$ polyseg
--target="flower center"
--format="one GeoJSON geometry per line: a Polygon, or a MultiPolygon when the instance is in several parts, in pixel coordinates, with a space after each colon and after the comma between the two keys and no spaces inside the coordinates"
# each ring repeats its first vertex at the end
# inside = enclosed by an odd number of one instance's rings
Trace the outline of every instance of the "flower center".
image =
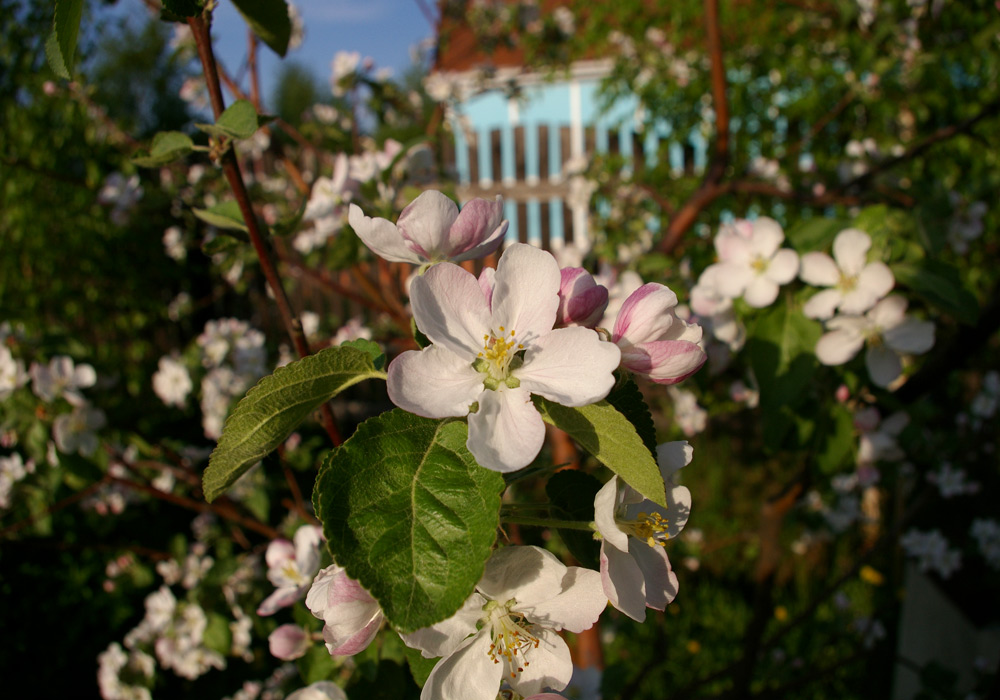
{"type": "Polygon", "coordinates": [[[474,368],[485,375],[484,384],[486,388],[495,390],[502,382],[511,388],[519,387],[519,381],[510,374],[521,363],[517,353],[524,349],[523,345],[516,342],[516,331],[511,329],[508,333],[504,327],[500,325],[498,333],[492,332],[483,336],[484,342],[483,350],[479,352],[476,360],[473,364],[474,368]]]}
{"type": "Polygon", "coordinates": [[[847,293],[853,291],[857,286],[858,280],[858,276],[852,276],[841,274],[836,287],[840,292],[847,293]]]}
{"type": "Polygon", "coordinates": [[[539,639],[532,634],[532,625],[527,622],[524,615],[511,609],[516,605],[516,600],[512,599],[501,605],[498,601],[489,600],[483,609],[487,614],[483,621],[491,626],[491,643],[488,653],[495,664],[500,662],[502,657],[507,662],[511,678],[516,678],[529,664],[525,657],[528,651],[539,646],[539,639]]]}
{"type": "Polygon", "coordinates": [[[765,273],[769,265],[769,260],[761,256],[755,256],[751,263],[751,267],[758,275],[765,273]]]}
{"type": "Polygon", "coordinates": [[[650,547],[659,546],[665,546],[670,536],[668,532],[669,524],[660,514],[655,512],[650,514],[639,512],[634,520],[627,520],[616,518],[616,523],[621,531],[646,542],[650,547]]]}

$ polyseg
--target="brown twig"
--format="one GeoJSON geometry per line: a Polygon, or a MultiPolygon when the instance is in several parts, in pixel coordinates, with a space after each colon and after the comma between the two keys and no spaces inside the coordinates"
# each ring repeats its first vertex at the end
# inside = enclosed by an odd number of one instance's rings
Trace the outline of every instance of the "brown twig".
{"type": "Polygon", "coordinates": [[[31,515],[0,530],[0,539],[30,525],[42,518],[72,505],[96,492],[109,482],[110,477],[106,476],[84,489],[64,498],[39,512],[31,515]]]}
{"type": "MultiPolygon", "coordinates": [[[[293,311],[258,224],[234,151],[230,148],[221,156],[223,171],[238,204],[264,275],[273,294],[284,324],[299,357],[307,357],[311,352],[299,320],[293,311]]],[[[218,70],[212,47],[209,22],[202,16],[188,18],[203,68],[215,118],[219,118],[225,108],[221,88],[218,70]]],[[[335,446],[342,442],[329,405],[325,403],[321,408],[322,424],[335,446]]]]}

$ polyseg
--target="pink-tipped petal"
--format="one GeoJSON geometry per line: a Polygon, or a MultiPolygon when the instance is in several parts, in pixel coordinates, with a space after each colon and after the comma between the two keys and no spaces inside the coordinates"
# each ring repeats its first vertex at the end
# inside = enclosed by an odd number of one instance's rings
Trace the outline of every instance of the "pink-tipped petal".
{"type": "Polygon", "coordinates": [[[674,341],[667,340],[639,344],[622,351],[621,364],[630,371],[644,377],[657,384],[670,385],[682,381],[696,372],[707,361],[707,355],[701,347],[688,341],[674,341]]]}
{"type": "Polygon", "coordinates": [[[449,231],[459,215],[458,208],[454,201],[439,191],[429,190],[422,193],[403,209],[397,221],[397,228],[404,238],[408,240],[411,248],[423,258],[430,261],[442,260],[450,256],[451,242],[447,239],[449,231]]]}
{"type": "Polygon", "coordinates": [[[385,219],[365,216],[362,210],[356,204],[351,204],[349,208],[349,223],[363,243],[372,251],[387,261],[419,264],[425,261],[407,245],[402,235],[394,224],[385,219]]]}

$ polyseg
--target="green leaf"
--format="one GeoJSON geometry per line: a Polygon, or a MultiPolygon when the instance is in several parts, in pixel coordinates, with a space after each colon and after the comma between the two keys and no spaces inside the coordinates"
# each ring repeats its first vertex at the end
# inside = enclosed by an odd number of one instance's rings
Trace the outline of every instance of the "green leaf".
{"type": "Polygon", "coordinates": [[[232,643],[232,637],[227,618],[216,612],[209,612],[206,627],[203,634],[202,642],[204,646],[224,656],[228,655],[230,651],[232,643]]]}
{"type": "Polygon", "coordinates": [[[251,102],[244,100],[237,100],[220,114],[215,124],[196,123],[195,126],[202,131],[216,137],[228,137],[234,139],[247,139],[254,135],[260,125],[269,121],[272,117],[267,116],[259,117],[251,102]]]}
{"type": "Polygon", "coordinates": [[[273,374],[260,380],[240,402],[226,421],[221,438],[212,455],[203,476],[203,488],[206,500],[210,502],[220,495],[254,464],[279,445],[303,420],[324,403],[348,387],[369,378],[384,377],[383,373],[376,370],[369,355],[355,348],[332,347],[277,369],[273,374]]]}
{"type": "MultiPolygon", "coordinates": [[[[545,491],[554,507],[551,517],[573,520],[590,521],[594,519],[594,499],[603,485],[594,475],[571,469],[565,469],[552,475],[546,484],[545,491]]],[[[584,566],[595,570],[600,568],[599,557],[599,546],[592,533],[580,530],[558,529],[560,536],[575,558],[584,566]]]]}
{"type": "Polygon", "coordinates": [[[374,367],[379,370],[384,370],[386,365],[386,357],[380,346],[376,343],[370,340],[358,338],[354,340],[346,341],[340,344],[341,347],[352,347],[367,353],[371,357],[374,367]]]}
{"type": "Polygon", "coordinates": [[[159,132],[154,136],[148,154],[133,157],[132,162],[142,167],[158,167],[183,157],[192,151],[194,144],[190,137],[181,132],[173,131],[159,132]]]}
{"type": "Polygon", "coordinates": [[[754,326],[747,343],[747,352],[760,389],[760,400],[765,441],[773,447],[778,447],[793,424],[794,411],[818,366],[814,351],[815,346],[822,333],[822,326],[817,322],[807,318],[799,311],[789,307],[787,303],[780,303],[763,313],[754,326]]]}
{"type": "Polygon", "coordinates": [[[851,455],[856,441],[854,434],[854,423],[852,413],[842,404],[834,404],[832,411],[832,415],[827,419],[826,430],[822,438],[823,442],[815,463],[822,473],[830,475],[839,472],[845,460],[851,455]]]}
{"type": "Polygon", "coordinates": [[[56,0],[52,32],[48,38],[45,45],[46,55],[50,66],[58,76],[67,80],[71,78],[75,56],[77,40],[84,4],[83,0],[56,0]]]}
{"type": "Polygon", "coordinates": [[[440,657],[429,659],[423,657],[420,651],[404,645],[404,653],[412,676],[414,681],[418,687],[422,688],[434,667],[440,659],[440,657]]]}
{"type": "MultiPolygon", "coordinates": [[[[296,660],[296,665],[305,685],[332,679],[336,670],[336,665],[333,658],[323,644],[313,644],[302,658],[296,660]]],[[[298,608],[302,606],[294,606],[298,608]]]]}
{"type": "Polygon", "coordinates": [[[620,379],[605,400],[623,414],[636,429],[644,444],[655,457],[657,444],[655,428],[651,414],[642,394],[634,380],[628,376],[624,380],[620,379]]]}
{"type": "Polygon", "coordinates": [[[234,4],[256,35],[280,56],[285,57],[291,33],[291,22],[289,16],[287,3],[283,0],[232,0],[234,4]]]}
{"type": "Polygon", "coordinates": [[[215,205],[209,209],[202,209],[194,208],[193,212],[196,217],[209,224],[223,230],[249,232],[238,203],[234,200],[228,200],[215,205]]]}
{"type": "Polygon", "coordinates": [[[844,220],[825,218],[814,218],[799,222],[786,231],[786,237],[790,245],[800,253],[829,250],[837,233],[849,226],[848,222],[844,220]]]}
{"type": "Polygon", "coordinates": [[[534,403],[545,421],[565,431],[585,449],[645,497],[660,505],[666,506],[665,487],[661,473],[654,458],[631,422],[613,406],[605,401],[578,408],[565,407],[538,396],[532,396],[534,403]]]}
{"type": "Polygon", "coordinates": [[[897,281],[911,289],[929,304],[953,316],[962,323],[973,326],[977,323],[979,312],[978,304],[975,296],[962,285],[958,270],[944,263],[932,260],[928,260],[919,265],[901,263],[890,267],[897,281]]]}
{"type": "Polygon", "coordinates": [[[397,409],[362,423],[352,437],[329,455],[318,475],[312,498],[333,558],[377,599],[389,621],[405,633],[440,621],[455,613],[473,591],[481,576],[495,540],[504,481],[500,474],[480,467],[466,447],[468,429],[465,421],[425,419],[397,409]]]}

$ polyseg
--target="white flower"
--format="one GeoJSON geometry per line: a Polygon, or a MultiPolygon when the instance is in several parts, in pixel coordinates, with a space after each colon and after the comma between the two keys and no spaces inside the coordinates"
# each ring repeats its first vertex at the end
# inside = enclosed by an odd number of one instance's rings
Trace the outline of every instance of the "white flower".
{"type": "Polygon", "coordinates": [[[348,577],[344,569],[335,564],[322,570],[315,578],[306,597],[306,605],[315,617],[324,620],[323,638],[330,655],[344,656],[353,655],[367,648],[378,632],[384,617],[378,602],[356,581],[348,577]]]}
{"type": "Polygon", "coordinates": [[[347,696],[341,688],[331,681],[320,681],[311,684],[288,695],[286,700],[347,700],[347,696]]]}
{"type": "Polygon", "coordinates": [[[468,448],[482,466],[499,471],[513,471],[528,465],[541,450],[545,432],[543,420],[531,401],[531,393],[569,407],[584,406],[603,399],[614,385],[613,371],[621,360],[617,345],[602,341],[594,330],[578,327],[553,329],[559,300],[560,271],[552,255],[526,244],[513,244],[503,253],[496,270],[485,269],[479,280],[457,265],[442,262],[412,282],[411,299],[416,325],[433,343],[421,351],[407,351],[393,360],[388,369],[388,394],[397,407],[430,418],[469,416],[468,448]],[[475,413],[469,414],[472,404],[479,404],[475,413]]]}
{"type": "Polygon", "coordinates": [[[595,499],[595,525],[601,537],[600,567],[603,589],[613,606],[635,620],[644,621],[646,607],[662,611],[677,594],[678,580],[672,570],[665,548],[666,540],[676,536],[683,528],[689,517],[691,502],[690,492],[686,487],[674,485],[673,474],[691,461],[693,450],[686,441],[660,444],[657,449],[657,459],[666,488],[667,507],[660,506],[645,498],[615,475],[598,493],[595,499]]]}
{"type": "MultiPolygon", "coordinates": [[[[749,224],[749,232],[745,221],[721,230],[716,239],[716,248],[721,261],[708,269],[717,268],[713,276],[715,289],[720,296],[731,299],[742,296],[750,307],[761,308],[769,306],[777,297],[779,286],[793,280],[799,269],[799,257],[793,250],[779,248],[785,237],[780,225],[769,217],[760,217],[749,224]]],[[[704,282],[700,277],[699,284],[704,282]]]]}
{"type": "Polygon", "coordinates": [[[901,538],[900,543],[908,555],[918,559],[917,564],[921,571],[935,571],[943,578],[949,578],[953,572],[959,569],[961,565],[961,553],[957,550],[949,548],[949,543],[938,529],[926,532],[911,529],[901,538]]]}
{"type": "Polygon", "coordinates": [[[333,58],[331,65],[331,83],[332,91],[335,96],[343,96],[345,93],[344,86],[340,85],[343,79],[351,75],[355,74],[361,61],[361,57],[359,52],[338,51],[333,58]]]}
{"type": "Polygon", "coordinates": [[[14,359],[10,349],[0,343],[0,401],[5,400],[16,390],[28,382],[28,374],[26,373],[23,361],[14,359]]]}
{"type": "Polygon", "coordinates": [[[458,262],[481,258],[497,250],[503,240],[508,224],[503,218],[503,204],[500,195],[493,202],[480,198],[471,199],[460,211],[454,201],[437,191],[429,190],[424,192],[404,208],[395,225],[385,219],[367,217],[357,205],[351,204],[349,211],[349,223],[366,246],[385,260],[418,264],[447,260],[458,262]]]}
{"type": "Polygon", "coordinates": [[[928,351],[934,344],[934,326],[932,322],[918,320],[905,315],[907,301],[900,295],[891,295],[878,302],[865,316],[849,315],[838,315],[826,323],[828,331],[819,340],[815,350],[817,357],[823,364],[834,366],[846,363],[856,355],[863,345],[868,344],[865,360],[869,375],[874,383],[881,387],[889,387],[902,373],[901,354],[921,354],[928,351]]]}
{"type": "Polygon", "coordinates": [[[815,295],[804,305],[803,312],[808,318],[829,319],[837,309],[844,314],[862,314],[870,309],[893,288],[895,282],[893,274],[884,263],[877,261],[866,264],[866,255],[871,245],[871,238],[868,234],[857,229],[846,229],[837,234],[833,244],[833,258],[821,252],[810,252],[801,257],[800,279],[812,285],[832,287],[815,295]]]}
{"type": "Polygon", "coordinates": [[[674,421],[689,438],[703,431],[707,424],[707,412],[697,402],[697,398],[693,392],[672,386],[668,386],[668,393],[674,405],[674,421]]]}
{"type": "Polygon", "coordinates": [[[973,522],[970,528],[970,534],[977,542],[978,548],[987,562],[992,568],[1000,570],[1000,524],[996,520],[977,518],[973,522]]]}
{"type": "Polygon", "coordinates": [[[93,386],[96,382],[96,373],[91,365],[87,364],[75,365],[71,357],[65,356],[57,356],[52,358],[47,366],[33,363],[30,369],[30,374],[33,381],[32,389],[36,395],[44,401],[51,402],[62,396],[69,402],[78,405],[84,402],[82,395],[76,390],[93,386]]]}
{"type": "Polygon", "coordinates": [[[181,228],[177,226],[171,226],[165,230],[162,241],[167,255],[177,261],[183,261],[187,255],[187,250],[185,245],[181,228]]]}
{"type": "Polygon", "coordinates": [[[90,456],[95,452],[98,446],[98,440],[95,432],[106,425],[106,418],[103,411],[86,405],[75,406],[71,413],[57,416],[53,424],[53,438],[59,450],[66,454],[77,452],[84,456],[90,456]]]}
{"type": "Polygon", "coordinates": [[[14,453],[10,456],[0,457],[0,509],[10,508],[11,502],[10,497],[14,484],[35,471],[35,463],[31,460],[25,463],[20,453],[14,453]]]}
{"type": "Polygon", "coordinates": [[[306,594],[320,563],[320,545],[322,541],[322,532],[320,528],[310,525],[303,525],[294,534],[294,543],[284,539],[273,540],[268,546],[265,556],[268,567],[267,578],[276,586],[276,590],[261,603],[257,610],[257,614],[263,616],[271,615],[281,608],[291,605],[306,594]]]}
{"type": "Polygon", "coordinates": [[[534,546],[511,546],[496,551],[488,562],[475,591],[452,618],[413,633],[401,635],[405,643],[420,650],[425,658],[442,657],[429,676],[421,694],[421,700],[494,700],[504,680],[522,697],[538,693],[547,687],[560,691],[570,682],[573,669],[568,647],[557,632],[564,629],[577,633],[592,627],[607,604],[598,572],[576,567],[566,567],[551,553],[534,546]]]}
{"type": "Polygon", "coordinates": [[[152,378],[154,392],[167,406],[172,405],[183,408],[187,397],[193,387],[189,372],[183,364],[172,357],[166,356],[159,359],[159,368],[152,378]]]}
{"type": "Polygon", "coordinates": [[[880,461],[900,461],[905,455],[898,443],[897,438],[910,421],[908,415],[902,412],[894,413],[883,421],[876,407],[868,407],[857,412],[854,417],[854,424],[860,433],[860,437],[857,461],[859,467],[871,466],[880,461]]]}
{"type": "Polygon", "coordinates": [[[944,462],[937,472],[932,472],[927,475],[927,479],[937,487],[942,497],[947,499],[958,495],[973,494],[979,491],[980,485],[976,482],[967,480],[967,473],[963,470],[953,468],[950,463],[944,462]]]}

